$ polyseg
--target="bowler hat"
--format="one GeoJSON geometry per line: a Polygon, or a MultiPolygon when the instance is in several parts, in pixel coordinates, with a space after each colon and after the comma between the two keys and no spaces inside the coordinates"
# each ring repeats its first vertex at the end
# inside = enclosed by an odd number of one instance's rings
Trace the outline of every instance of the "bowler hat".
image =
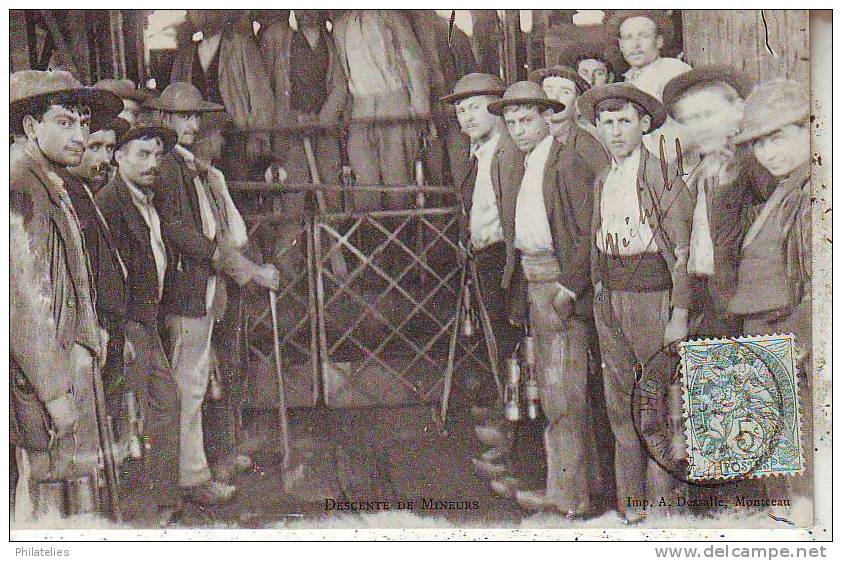
{"type": "Polygon", "coordinates": [[[491,102],[488,106],[488,111],[493,114],[501,116],[505,107],[515,105],[536,105],[544,109],[553,109],[557,112],[564,111],[566,105],[558,101],[549,99],[543,88],[534,82],[530,81],[521,81],[513,84],[506,89],[502,99],[491,102]]]}
{"type": "Polygon", "coordinates": [[[132,127],[124,134],[118,138],[115,147],[115,151],[117,150],[132,140],[155,137],[161,139],[164,145],[164,152],[167,153],[174,147],[177,142],[178,136],[174,130],[168,127],[151,125],[137,125],[132,127]]]}
{"type": "Polygon", "coordinates": [[[558,77],[567,79],[573,81],[577,88],[579,96],[592,87],[591,85],[579,75],[577,71],[571,68],[563,66],[554,66],[550,68],[538,69],[529,73],[529,80],[541,85],[544,79],[551,77],[558,77]]]}
{"type": "Polygon", "coordinates": [[[609,71],[617,71],[621,65],[619,58],[619,53],[616,47],[612,47],[603,42],[589,41],[580,42],[568,41],[561,46],[559,57],[560,65],[578,69],[578,64],[583,60],[593,59],[605,62],[609,67],[609,71]]]}
{"type": "Polygon", "coordinates": [[[9,86],[10,102],[10,128],[17,133],[21,133],[23,119],[27,115],[44,109],[44,104],[54,99],[61,103],[72,105],[86,105],[91,109],[92,130],[97,130],[97,125],[108,122],[119,114],[123,107],[122,99],[108,91],[83,86],[72,74],[66,71],[49,71],[23,70],[11,74],[9,86]]]}
{"type": "Polygon", "coordinates": [[[671,79],[664,87],[662,98],[664,105],[671,115],[675,104],[683,94],[698,84],[722,82],[733,87],[740,97],[745,98],[749,92],[749,85],[743,74],[733,67],[725,65],[705,65],[694,68],[671,79]]]}
{"type": "Polygon", "coordinates": [[[200,92],[195,86],[187,82],[175,82],[166,87],[159,97],[149,99],[146,103],[147,107],[161,111],[170,112],[200,112],[223,111],[224,107],[218,104],[204,101],[200,92]]]}
{"type": "Polygon", "coordinates": [[[740,125],[740,129],[735,138],[735,144],[742,144],[767,135],[788,125],[805,121],[810,115],[810,104],[805,92],[805,85],[793,80],[780,78],[757,84],[745,101],[743,116],[740,125]]]}
{"type": "Polygon", "coordinates": [[[658,128],[666,121],[666,112],[663,104],[654,97],[634,86],[626,83],[616,83],[593,87],[579,98],[579,109],[583,118],[587,121],[593,123],[596,117],[595,109],[602,101],[614,99],[633,102],[641,106],[650,117],[651,121],[649,132],[658,128]]]}
{"type": "Polygon", "coordinates": [[[129,79],[103,79],[94,84],[94,88],[106,90],[111,92],[123,99],[127,99],[135,101],[139,103],[144,103],[151,97],[148,91],[144,89],[138,89],[133,81],[129,79]]]}
{"type": "Polygon", "coordinates": [[[496,97],[501,97],[504,93],[506,89],[505,85],[499,77],[489,74],[476,72],[468,74],[459,79],[454,86],[451,94],[441,97],[440,101],[446,103],[455,103],[473,96],[488,95],[496,97]]]}

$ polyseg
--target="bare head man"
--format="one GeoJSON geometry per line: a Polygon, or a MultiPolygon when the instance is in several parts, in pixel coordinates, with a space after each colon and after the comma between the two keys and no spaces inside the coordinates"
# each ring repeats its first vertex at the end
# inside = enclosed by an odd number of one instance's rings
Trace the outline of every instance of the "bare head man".
{"type": "Polygon", "coordinates": [[[619,26],[619,32],[618,43],[623,56],[630,66],[634,68],[642,68],[650,64],[660,57],[660,51],[664,45],[664,38],[654,19],[643,15],[626,18],[619,26]]]}

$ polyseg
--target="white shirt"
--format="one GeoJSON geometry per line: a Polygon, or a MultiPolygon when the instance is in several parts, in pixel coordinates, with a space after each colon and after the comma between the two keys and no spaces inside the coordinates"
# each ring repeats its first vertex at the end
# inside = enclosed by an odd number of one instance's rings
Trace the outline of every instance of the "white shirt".
{"type": "Polygon", "coordinates": [[[128,181],[124,179],[129,189],[133,203],[144,219],[150,231],[150,242],[155,262],[158,279],[158,298],[161,298],[163,293],[164,281],[167,265],[167,257],[162,235],[158,213],[152,203],[153,195],[145,192],[128,181]]]}
{"type": "Polygon", "coordinates": [[[604,253],[615,256],[620,255],[627,256],[656,251],[653,232],[643,212],[640,202],[637,181],[642,147],[638,146],[633,152],[620,163],[612,160],[611,168],[604,182],[600,206],[601,228],[596,241],[598,249],[604,253]],[[609,236],[612,242],[608,242],[609,236]]]}
{"type": "Polygon", "coordinates": [[[485,143],[471,148],[472,154],[477,160],[477,174],[474,186],[470,219],[471,242],[474,249],[481,249],[503,239],[503,234],[496,197],[491,177],[491,167],[494,155],[499,144],[500,137],[499,133],[495,132],[485,143]]]}
{"type": "Polygon", "coordinates": [[[644,68],[631,68],[624,75],[625,82],[629,83],[635,86],[639,89],[651,95],[661,101],[665,85],[673,78],[691,70],[691,66],[676,58],[658,58],[644,68]]]}
{"type": "MultiPolygon", "coordinates": [[[[376,10],[356,10],[349,15],[344,47],[346,53],[348,69],[348,88],[353,97],[378,97],[389,93],[405,90],[404,82],[398,69],[399,64],[384,64],[383,59],[391,60],[397,53],[388,53],[384,33],[387,29],[383,15],[376,10]]],[[[391,44],[398,45],[393,39],[391,44]]]]}
{"type": "Polygon", "coordinates": [[[553,141],[552,136],[548,135],[526,156],[524,163],[524,173],[521,183],[516,203],[515,228],[515,248],[528,253],[543,251],[552,251],[553,245],[552,235],[547,215],[543,191],[544,170],[553,141]]]}

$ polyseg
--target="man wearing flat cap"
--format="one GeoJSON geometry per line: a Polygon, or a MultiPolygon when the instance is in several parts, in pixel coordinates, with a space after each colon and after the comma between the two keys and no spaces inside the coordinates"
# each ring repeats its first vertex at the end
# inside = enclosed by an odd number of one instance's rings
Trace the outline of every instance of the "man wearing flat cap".
{"type": "Polygon", "coordinates": [[[59,172],[60,168],[81,163],[85,140],[93,123],[93,129],[117,116],[122,106],[119,98],[110,93],[84,87],[68,72],[21,71],[10,75],[10,125],[13,133],[25,135],[25,145],[10,165],[10,209],[22,216],[36,262],[44,265],[48,279],[55,330],[54,335],[67,358],[68,371],[50,372],[58,379],[48,393],[38,393],[44,386],[36,379],[38,372],[21,371],[45,407],[51,426],[59,436],[54,446],[43,450],[28,450],[31,469],[32,488],[37,497],[39,482],[96,475],[99,438],[94,396],[94,381],[105,358],[107,334],[100,328],[96,310],[95,288],[92,284],[81,226],[59,172]]]}
{"type": "Polygon", "coordinates": [[[685,179],[695,201],[688,270],[698,286],[699,302],[701,314],[694,332],[700,336],[722,337],[741,333],[741,322],[727,311],[727,304],[737,285],[737,267],[742,239],[745,233],[753,205],[768,198],[762,185],[769,183],[770,179],[749,150],[736,148],[733,141],[743,114],[744,98],[748,95],[749,85],[744,76],[734,68],[720,65],[699,66],[668,81],[664,91],[664,104],[683,131],[681,136],[687,142],[683,149],[683,166],[687,173],[685,179]]]}
{"type": "Polygon", "coordinates": [[[133,81],[129,79],[104,79],[94,84],[94,88],[102,89],[108,91],[120,97],[123,101],[123,110],[119,116],[131,125],[135,123],[142,110],[142,106],[150,99],[151,95],[147,90],[142,89],[138,89],[133,81]]]}
{"type": "Polygon", "coordinates": [[[735,143],[750,147],[757,159],[775,178],[775,188],[751,224],[742,241],[737,288],[728,306],[729,312],[743,317],[745,334],[793,333],[799,348],[799,388],[804,418],[800,425],[803,429],[802,441],[806,465],[804,473],[793,477],[767,479],[766,488],[770,497],[791,499],[791,507],[773,513],[800,525],[812,520],[812,313],[812,240],[810,162],[810,107],[804,84],[792,80],[776,79],[757,85],[746,100],[744,114],[735,143]]]}
{"type": "MultiPolygon", "coordinates": [[[[642,135],[664,122],[664,106],[652,96],[628,84],[612,84],[591,89],[582,98],[581,107],[584,117],[594,122],[613,159],[595,180],[591,252],[591,275],[594,286],[594,315],[603,362],[604,389],[609,419],[616,443],[615,472],[619,510],[625,522],[631,524],[639,522],[647,515],[642,498],[656,496],[672,496],[675,480],[646,455],[629,411],[637,365],[653,370],[661,365],[652,360],[663,347],[686,338],[691,295],[687,264],[692,216],[692,201],[686,186],[677,172],[669,167],[665,175],[659,161],[642,146],[642,135]]],[[[682,427],[672,426],[672,454],[683,458],[683,441],[679,441],[682,427]]],[[[663,402],[673,405],[663,394],[663,402]]]]}
{"type": "Polygon", "coordinates": [[[205,101],[195,86],[185,82],[175,82],[167,87],[158,98],[150,101],[148,105],[161,112],[163,124],[177,132],[178,142],[172,151],[164,156],[160,166],[160,189],[153,202],[159,214],[163,234],[175,251],[162,302],[172,349],[172,369],[181,394],[181,439],[179,481],[188,499],[201,504],[222,504],[232,499],[236,488],[212,478],[204,448],[201,409],[210,378],[212,334],[215,322],[224,312],[227,296],[224,273],[241,285],[253,280],[265,287],[276,288],[279,281],[277,271],[270,265],[259,267],[244,257],[227,217],[227,201],[215,187],[211,171],[189,151],[199,132],[201,114],[223,111],[221,105],[205,101]]]}
{"type": "MultiPolygon", "coordinates": [[[[497,364],[500,369],[514,350],[520,334],[509,322],[508,311],[509,295],[502,287],[502,275],[506,259],[506,251],[500,217],[499,194],[492,183],[491,172],[492,162],[496,154],[511,142],[499,118],[488,111],[488,105],[501,97],[505,90],[503,82],[497,76],[481,73],[472,73],[458,79],[451,94],[440,99],[444,103],[452,103],[463,134],[471,141],[470,171],[461,181],[459,187],[463,209],[460,232],[461,244],[470,252],[476,276],[473,280],[478,291],[478,302],[488,314],[497,351],[497,364]]],[[[503,430],[495,415],[498,411],[491,407],[486,411],[475,409],[487,430],[494,433],[494,438],[486,438],[484,443],[493,447],[472,461],[478,473],[487,477],[499,476],[511,469],[508,464],[512,432],[503,430]]],[[[488,395],[479,397],[478,402],[487,401],[488,395]]],[[[487,384],[481,390],[487,393],[490,388],[487,384]]],[[[485,434],[481,428],[477,434],[485,434]]]]}
{"type": "Polygon", "coordinates": [[[130,125],[118,116],[109,124],[98,131],[90,133],[85,143],[84,152],[80,165],[57,169],[69,195],[80,224],[90,266],[92,282],[97,294],[96,307],[100,325],[108,334],[107,358],[102,373],[108,405],[113,416],[117,416],[112,406],[116,405],[121,390],[123,345],[122,320],[126,298],[126,280],[127,269],[110,230],[94,199],[94,195],[110,179],[112,158],[117,139],[128,131],[130,125]]]}
{"type": "Polygon", "coordinates": [[[614,82],[615,74],[620,65],[614,50],[602,43],[584,41],[586,42],[568,42],[562,46],[559,57],[560,65],[575,69],[579,76],[592,86],[603,85],[614,82]]]}
{"type": "Polygon", "coordinates": [[[569,145],[556,142],[550,134],[548,121],[553,114],[565,111],[565,105],[548,97],[544,90],[535,82],[517,82],[507,89],[502,99],[491,103],[488,111],[502,116],[515,146],[523,157],[511,163],[499,156],[495,161],[492,177],[501,193],[502,225],[507,251],[503,287],[511,286],[518,260],[527,283],[530,330],[534,341],[534,360],[541,407],[547,419],[544,441],[547,463],[546,485],[544,489],[515,491],[515,497],[521,506],[533,510],[554,510],[573,518],[591,516],[588,458],[585,442],[585,426],[590,417],[587,406],[588,348],[586,321],[589,316],[591,284],[588,273],[588,238],[592,208],[591,191],[592,174],[587,176],[588,167],[569,145]]]}
{"type": "Polygon", "coordinates": [[[146,461],[142,485],[135,490],[135,500],[129,502],[142,504],[142,509],[131,518],[141,526],[159,526],[167,524],[179,508],[180,498],[178,488],[179,426],[180,409],[178,388],[160,339],[158,325],[167,269],[175,257],[173,249],[166,241],[162,232],[161,221],[152,200],[161,194],[162,187],[158,182],[160,164],[165,154],[171,150],[176,140],[175,132],[165,127],[134,126],[118,139],[114,155],[117,171],[113,179],[96,194],[95,201],[107,224],[119,253],[124,259],[126,292],[124,297],[115,286],[104,296],[125,302],[115,319],[124,337],[125,390],[132,391],[137,398],[144,420],[146,461]]]}

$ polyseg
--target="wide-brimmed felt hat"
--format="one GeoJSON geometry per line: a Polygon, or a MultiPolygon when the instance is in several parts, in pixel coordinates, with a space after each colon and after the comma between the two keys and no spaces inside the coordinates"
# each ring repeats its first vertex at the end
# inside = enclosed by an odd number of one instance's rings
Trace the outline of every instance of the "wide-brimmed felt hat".
{"type": "Polygon", "coordinates": [[[455,83],[451,94],[441,97],[440,101],[446,103],[454,103],[474,96],[487,95],[500,97],[504,94],[506,87],[502,80],[498,76],[479,72],[466,74],[455,83]]]}
{"type": "Polygon", "coordinates": [[[615,99],[637,103],[650,116],[651,122],[649,132],[658,128],[666,121],[666,112],[663,104],[654,97],[634,86],[624,83],[615,83],[593,87],[579,98],[578,105],[582,117],[587,121],[593,123],[595,119],[595,108],[603,101],[610,99],[615,99]]]}
{"type": "Polygon", "coordinates": [[[123,99],[127,99],[135,101],[142,104],[148,100],[151,96],[147,89],[138,89],[133,81],[129,79],[103,79],[96,83],[93,87],[111,92],[123,99]]]}
{"type": "Polygon", "coordinates": [[[123,146],[130,141],[144,138],[157,137],[164,143],[164,152],[167,153],[174,147],[177,142],[178,138],[177,132],[168,127],[153,125],[137,125],[132,127],[124,134],[118,138],[115,147],[115,151],[123,146]]]}
{"type": "Polygon", "coordinates": [[[557,112],[561,112],[566,108],[565,104],[558,101],[549,99],[546,93],[541,86],[531,81],[521,81],[515,83],[508,87],[503,95],[502,99],[491,102],[488,106],[488,111],[493,114],[498,116],[502,115],[504,108],[509,106],[518,105],[536,105],[544,109],[553,109],[557,112]]]}
{"type": "Polygon", "coordinates": [[[672,114],[675,104],[683,94],[698,84],[722,82],[729,85],[744,99],[749,93],[750,89],[748,81],[742,73],[735,68],[727,65],[705,65],[694,68],[671,79],[665,86],[662,97],[663,103],[669,113],[672,114]]]}
{"type": "Polygon", "coordinates": [[[742,144],[770,134],[788,125],[802,122],[808,119],[810,114],[810,103],[805,91],[807,86],[796,81],[780,78],[761,83],[756,86],[746,99],[739,131],[735,138],[735,144],[742,144]]]}
{"type": "Polygon", "coordinates": [[[145,106],[156,110],[168,112],[201,112],[224,111],[224,106],[203,100],[200,91],[194,85],[187,82],[175,82],[166,87],[159,97],[155,98],[151,98],[146,102],[145,106]]]}
{"type": "Polygon", "coordinates": [[[593,41],[576,42],[572,41],[568,41],[563,43],[560,49],[559,60],[560,65],[570,67],[576,69],[580,61],[591,59],[600,60],[608,64],[612,72],[617,72],[621,66],[619,50],[603,42],[593,41]]]}
{"type": "Polygon", "coordinates": [[[91,111],[91,130],[98,130],[99,126],[110,121],[123,110],[123,102],[119,97],[108,91],[83,86],[72,74],[66,71],[49,71],[23,70],[10,75],[9,91],[10,95],[10,128],[17,133],[22,132],[23,118],[28,114],[44,109],[44,104],[53,99],[68,105],[86,105],[91,111]]]}
{"type": "Polygon", "coordinates": [[[579,95],[591,88],[591,85],[579,75],[575,69],[561,65],[548,68],[533,70],[529,75],[529,80],[541,85],[544,79],[551,77],[556,77],[565,78],[574,82],[578,90],[579,95]]]}

